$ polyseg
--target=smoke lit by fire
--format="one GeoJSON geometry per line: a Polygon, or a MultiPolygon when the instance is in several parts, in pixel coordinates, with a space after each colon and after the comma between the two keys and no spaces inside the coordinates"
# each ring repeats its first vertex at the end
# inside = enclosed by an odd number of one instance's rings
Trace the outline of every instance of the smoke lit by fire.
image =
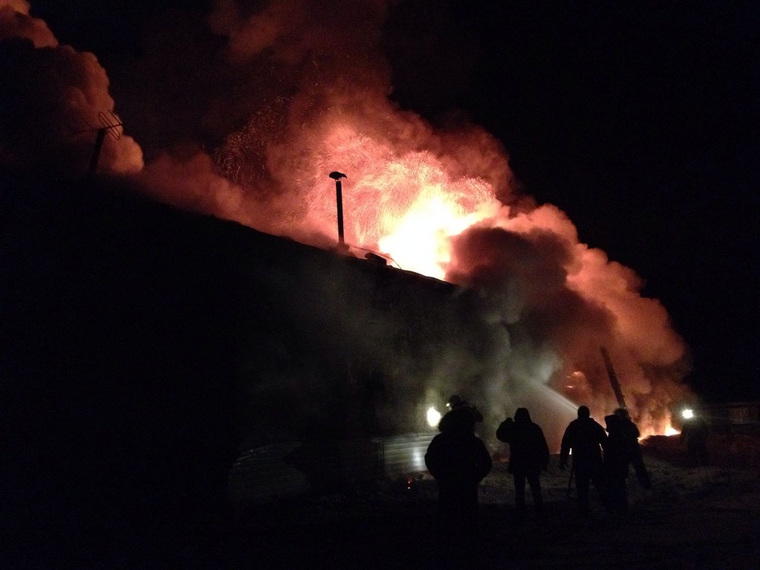
{"type": "MultiPolygon", "coordinates": [[[[518,191],[504,148],[483,129],[460,121],[438,128],[390,101],[390,74],[381,50],[383,25],[389,10],[383,1],[322,3],[315,12],[306,0],[275,0],[258,10],[241,1],[219,0],[207,20],[207,33],[217,38],[213,64],[198,61],[194,85],[208,79],[208,92],[197,92],[197,125],[179,108],[185,130],[167,142],[171,114],[141,118],[146,105],[136,103],[158,84],[179,85],[188,79],[161,65],[162,78],[152,77],[150,61],[139,61],[140,82],[120,87],[126,101],[123,107],[111,96],[107,74],[94,55],[61,45],[24,0],[0,0],[0,34],[4,82],[13,82],[23,106],[1,110],[0,162],[15,165],[57,162],[61,168],[87,163],[94,136],[86,127],[98,125],[98,112],[113,110],[124,119],[126,132],[146,143],[141,147],[130,135],[105,142],[99,170],[131,176],[147,194],[176,205],[244,223],[261,230],[327,248],[336,246],[335,184],[327,176],[333,169],[346,173],[343,190],[346,241],[355,251],[370,250],[387,256],[401,268],[473,288],[493,301],[493,313],[473,316],[492,326],[492,353],[467,363],[471,376],[436,381],[439,397],[461,392],[493,419],[513,414],[516,407],[527,404],[539,422],[559,413],[563,425],[579,403],[589,405],[597,419],[617,407],[598,349],[608,348],[633,416],[645,434],[662,433],[669,427],[671,406],[684,395],[685,345],[669,323],[667,311],[657,300],[640,296],[642,282],[634,271],[608,259],[603,251],[579,242],[576,228],[563,212],[551,205],[539,205],[518,191]],[[135,134],[129,124],[145,125],[135,134]]],[[[168,53],[198,54],[199,48],[183,44],[199,36],[172,34],[152,54],[159,60],[168,53]]],[[[440,402],[420,402],[423,410],[440,402]]]]}

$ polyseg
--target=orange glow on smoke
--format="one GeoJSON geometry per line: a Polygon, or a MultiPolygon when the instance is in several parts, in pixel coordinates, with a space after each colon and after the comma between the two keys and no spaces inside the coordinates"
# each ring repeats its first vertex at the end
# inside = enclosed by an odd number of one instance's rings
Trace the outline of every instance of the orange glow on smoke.
{"type": "MultiPolygon", "coordinates": [[[[441,131],[388,100],[389,72],[376,44],[386,13],[383,2],[368,12],[350,3],[326,3],[318,19],[306,3],[274,2],[264,10],[238,10],[232,2],[217,2],[211,18],[213,31],[226,39],[235,66],[214,77],[268,69],[262,78],[252,76],[234,86],[229,102],[235,120],[211,124],[227,111],[221,88],[204,116],[204,131],[227,137],[213,155],[178,144],[179,152],[165,150],[143,168],[142,150],[130,136],[104,146],[99,169],[134,174],[144,192],[172,204],[320,247],[334,249],[338,242],[335,184],[327,175],[336,170],[348,175],[342,184],[345,243],[389,256],[403,269],[483,290],[496,307],[472,319],[484,321],[471,334],[491,338],[482,352],[445,351],[447,371],[456,363],[463,383],[471,375],[491,384],[480,391],[506,406],[522,386],[539,386],[548,397],[559,394],[566,412],[581,402],[604,414],[617,407],[599,357],[599,346],[609,347],[627,399],[637,407],[634,416],[642,433],[660,433],[669,428],[671,404],[683,399],[686,345],[672,327],[666,309],[656,300],[640,296],[643,282],[634,271],[608,259],[606,253],[580,242],[575,226],[560,209],[515,192],[516,185],[502,144],[479,127],[462,123],[441,131]],[[267,86],[246,109],[236,109],[242,85],[267,86]],[[251,113],[245,129],[226,131],[244,112],[251,113]],[[283,84],[269,80],[282,69],[283,84]],[[330,21],[329,33],[321,27],[330,21]]],[[[31,18],[25,2],[10,2],[23,25],[11,30],[40,48],[59,50],[65,70],[49,70],[67,79],[60,103],[47,105],[67,116],[41,119],[40,124],[63,125],[74,115],[95,123],[98,112],[115,108],[106,73],[93,55],[61,47],[44,22],[31,18]],[[74,107],[69,92],[84,93],[74,107]]],[[[35,155],[54,154],[32,146],[35,155]]],[[[51,83],[39,77],[29,85],[51,83]]]]}
{"type": "Polygon", "coordinates": [[[379,245],[382,251],[386,252],[401,266],[425,275],[443,279],[445,274],[445,267],[451,256],[449,239],[482,219],[482,212],[464,212],[445,186],[424,186],[411,207],[392,225],[389,233],[379,239],[379,245]]]}
{"type": "MultiPolygon", "coordinates": [[[[641,363],[666,367],[679,358],[684,344],[669,326],[667,313],[657,300],[642,298],[638,292],[642,282],[634,271],[608,259],[605,253],[579,242],[576,227],[561,210],[549,204],[513,211],[496,197],[511,191],[508,179],[492,173],[508,170],[505,155],[482,139],[465,134],[457,141],[453,135],[444,141],[414,117],[400,116],[392,109],[369,116],[353,109],[333,108],[305,129],[299,129],[294,146],[303,150],[297,162],[299,179],[291,182],[307,190],[300,202],[308,204],[304,224],[337,241],[335,186],[326,174],[336,169],[348,175],[342,184],[345,243],[389,256],[400,268],[440,279],[449,279],[453,252],[452,239],[473,228],[522,236],[532,244],[542,235],[549,236],[554,249],[529,249],[524,255],[517,249],[507,274],[494,264],[494,250],[485,261],[517,289],[495,291],[508,300],[504,310],[508,320],[521,320],[523,310],[540,309],[555,301],[562,290],[571,292],[590,306],[604,307],[614,321],[613,328],[589,330],[605,344],[617,345],[627,361],[618,363],[626,393],[649,394],[647,406],[637,419],[642,433],[662,433],[669,425],[668,404],[680,391],[668,382],[655,387],[641,363]]],[[[560,360],[548,360],[548,372],[533,371],[532,377],[548,378],[576,362],[599,362],[598,344],[585,346],[581,340],[587,322],[582,315],[573,317],[555,329],[552,346],[560,360]]],[[[579,372],[564,393],[575,402],[584,402],[611,411],[615,406],[603,371],[592,381],[579,372]]],[[[467,252],[466,268],[456,267],[460,274],[479,268],[478,250],[467,252]]],[[[540,357],[533,364],[543,367],[540,357]]]]}
{"type": "Polygon", "coordinates": [[[333,186],[325,180],[324,171],[340,167],[349,177],[343,184],[343,200],[347,241],[351,244],[376,250],[389,256],[403,269],[442,279],[451,254],[449,240],[477,222],[496,212],[500,206],[494,195],[494,190],[485,180],[465,176],[454,179],[447,172],[442,160],[429,151],[416,150],[400,153],[387,142],[363,135],[345,123],[330,127],[321,148],[320,177],[315,181],[325,189],[315,198],[324,221],[335,217],[333,186]]]}

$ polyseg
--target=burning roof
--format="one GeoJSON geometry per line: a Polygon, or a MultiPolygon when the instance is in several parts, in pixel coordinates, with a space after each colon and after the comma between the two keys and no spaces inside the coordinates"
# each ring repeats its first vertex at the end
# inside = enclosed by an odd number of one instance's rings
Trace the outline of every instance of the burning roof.
{"type": "MultiPolygon", "coordinates": [[[[525,403],[533,386],[563,409],[585,402],[599,415],[616,405],[599,354],[600,345],[609,348],[634,417],[645,431],[661,431],[667,426],[671,404],[683,394],[689,353],[660,302],[641,296],[642,280],[634,271],[608,259],[604,252],[581,242],[572,221],[551,204],[540,205],[520,190],[501,144],[481,128],[460,120],[436,126],[389,100],[390,74],[383,52],[384,26],[389,9],[385,2],[337,2],[315,12],[309,2],[284,0],[256,6],[216,1],[206,19],[178,18],[171,34],[148,35],[145,57],[133,63],[134,80],[112,85],[96,55],[60,44],[46,24],[34,16],[26,2],[0,2],[4,96],[0,158],[4,166],[49,167],[76,176],[89,165],[94,136],[79,124],[98,126],[98,114],[114,111],[124,123],[124,136],[104,142],[99,171],[127,176],[130,189],[174,206],[224,219],[325,250],[335,247],[334,185],[327,175],[338,168],[348,176],[343,188],[346,244],[392,258],[399,267],[461,287],[483,302],[471,304],[467,315],[455,312],[439,319],[417,346],[433,347],[402,360],[379,351],[374,357],[404,370],[410,385],[442,390],[465,384],[483,409],[498,417],[525,403]]],[[[384,287],[372,288],[354,262],[336,263],[317,253],[299,257],[309,269],[293,264],[269,279],[296,331],[319,335],[336,352],[379,350],[383,339],[401,335],[400,314],[426,312],[436,301],[401,295],[389,302],[384,287]],[[289,270],[313,282],[304,289],[289,289],[289,270]],[[385,303],[405,307],[396,312],[378,308],[385,303]],[[339,267],[353,267],[345,280],[339,267]]],[[[372,267],[373,275],[406,275],[394,269],[372,267]]]]}

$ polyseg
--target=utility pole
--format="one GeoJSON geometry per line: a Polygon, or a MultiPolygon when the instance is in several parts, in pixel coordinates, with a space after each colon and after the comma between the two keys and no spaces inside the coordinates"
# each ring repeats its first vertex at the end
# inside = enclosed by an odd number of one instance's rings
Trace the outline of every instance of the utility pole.
{"type": "Polygon", "coordinates": [[[98,119],[102,127],[91,127],[86,120],[84,122],[87,124],[88,128],[73,132],[76,134],[96,132],[96,137],[93,152],[88,170],[88,176],[92,176],[96,173],[100,155],[104,142],[106,134],[110,135],[114,140],[118,140],[121,135],[122,122],[110,109],[107,114],[102,112],[97,113],[98,119]]]}

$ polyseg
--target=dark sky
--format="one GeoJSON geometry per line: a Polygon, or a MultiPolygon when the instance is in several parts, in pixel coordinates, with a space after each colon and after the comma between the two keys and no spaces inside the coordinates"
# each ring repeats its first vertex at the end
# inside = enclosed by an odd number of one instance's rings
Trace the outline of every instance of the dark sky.
{"type": "Polygon", "coordinates": [[[613,258],[633,268],[648,281],[643,294],[661,299],[694,352],[695,366],[692,382],[708,397],[720,399],[758,398],[758,306],[757,220],[760,144],[760,11],[753,3],[688,3],[636,2],[627,8],[615,3],[572,3],[506,2],[496,18],[484,10],[475,17],[487,38],[470,93],[463,94],[463,105],[507,146],[514,171],[531,193],[562,208],[578,226],[581,239],[606,251],[613,258]]]}
{"type": "MultiPolygon", "coordinates": [[[[760,181],[760,9],[755,2],[559,2],[540,0],[487,3],[469,1],[425,2],[413,0],[393,4],[384,30],[385,48],[391,66],[395,101],[436,123],[466,116],[502,141],[509,154],[511,167],[528,194],[562,208],[576,225],[582,241],[607,252],[612,259],[634,269],[647,282],[642,294],[662,300],[676,326],[693,350],[694,370],[688,381],[709,400],[760,400],[758,265],[756,230],[760,181]]],[[[32,14],[45,20],[58,39],[82,51],[93,51],[109,73],[118,106],[124,67],[145,56],[149,24],[173,22],[177,14],[165,10],[202,11],[211,2],[80,0],[74,7],[51,1],[32,1],[32,14]]]]}

